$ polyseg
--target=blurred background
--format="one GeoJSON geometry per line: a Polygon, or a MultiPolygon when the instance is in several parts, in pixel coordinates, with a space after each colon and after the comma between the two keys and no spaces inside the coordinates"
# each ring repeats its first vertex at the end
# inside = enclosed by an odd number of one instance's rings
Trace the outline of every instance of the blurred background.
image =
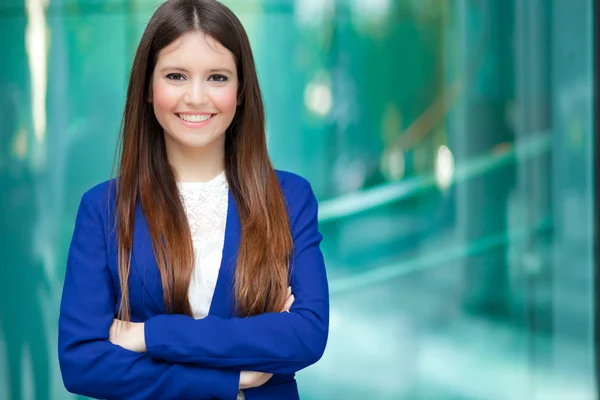
{"type": "MultiPolygon", "coordinates": [[[[298,375],[303,400],[377,400],[596,399],[594,343],[593,20],[592,0],[232,0],[224,2],[238,14],[251,37],[267,108],[269,145],[275,166],[309,178],[320,202],[320,221],[331,289],[331,334],[323,360],[298,375]]],[[[82,192],[110,176],[130,66],[139,38],[158,2],[149,0],[0,0],[0,39],[5,46],[0,61],[0,399],[73,399],[63,387],[56,355],[57,320],[66,256],[82,192]]]]}

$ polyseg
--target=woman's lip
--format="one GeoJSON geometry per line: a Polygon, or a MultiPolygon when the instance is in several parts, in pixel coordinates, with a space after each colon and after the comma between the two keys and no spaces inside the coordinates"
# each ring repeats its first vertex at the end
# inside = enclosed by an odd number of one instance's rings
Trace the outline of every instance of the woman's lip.
{"type": "Polygon", "coordinates": [[[202,127],[208,124],[216,114],[209,114],[205,113],[201,114],[189,114],[185,113],[188,115],[211,115],[209,116],[211,117],[204,121],[196,122],[191,122],[183,120],[179,115],[179,113],[175,114],[180,122],[189,127],[198,128],[198,127],[202,127]]]}

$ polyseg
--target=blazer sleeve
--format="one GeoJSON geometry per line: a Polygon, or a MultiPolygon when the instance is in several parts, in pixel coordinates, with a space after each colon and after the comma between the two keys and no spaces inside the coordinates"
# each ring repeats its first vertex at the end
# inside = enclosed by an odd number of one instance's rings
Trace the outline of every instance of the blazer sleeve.
{"type": "Polygon", "coordinates": [[[123,399],[235,399],[239,383],[239,372],[204,368],[196,365],[179,365],[151,358],[146,355],[132,352],[109,342],[108,335],[114,316],[116,296],[107,263],[106,238],[98,210],[94,207],[87,193],[82,199],[77,216],[68,258],[59,319],[58,350],[60,368],[66,389],[70,392],[94,398],[123,399]]]}
{"type": "Polygon", "coordinates": [[[210,315],[203,319],[198,320],[182,315],[161,315],[150,318],[145,325],[145,336],[148,355],[156,359],[174,362],[191,363],[205,367],[232,368],[273,373],[294,373],[318,361],[324,352],[328,336],[329,316],[329,299],[326,272],[322,253],[319,247],[322,237],[318,230],[317,201],[308,182],[302,179],[298,186],[288,197],[294,247],[291,274],[291,285],[295,300],[289,313],[268,313],[246,318],[223,319],[210,315]]]}

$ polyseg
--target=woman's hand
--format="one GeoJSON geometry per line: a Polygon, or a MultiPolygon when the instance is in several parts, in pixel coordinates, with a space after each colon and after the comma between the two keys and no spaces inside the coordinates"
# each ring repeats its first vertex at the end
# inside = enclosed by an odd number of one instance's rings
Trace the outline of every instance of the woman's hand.
{"type": "MultiPolygon", "coordinates": [[[[259,387],[266,383],[273,375],[269,373],[256,372],[252,371],[241,371],[240,376],[239,389],[247,389],[252,388],[259,387]]],[[[288,296],[285,303],[283,310],[281,312],[289,312],[292,305],[295,299],[291,291],[291,286],[288,289],[288,296]]]]}
{"type": "Polygon", "coordinates": [[[259,372],[247,371],[242,371],[240,374],[239,389],[246,389],[253,388],[261,386],[267,382],[273,375],[273,374],[259,372]]]}
{"type": "Polygon", "coordinates": [[[144,330],[144,323],[129,323],[116,319],[114,319],[109,331],[109,341],[114,344],[122,347],[128,350],[140,353],[146,353],[146,348],[144,330]]]}
{"type": "Polygon", "coordinates": [[[281,312],[287,312],[289,313],[291,307],[295,299],[292,293],[291,288],[292,287],[288,287],[288,295],[285,303],[284,308],[281,312]]]}

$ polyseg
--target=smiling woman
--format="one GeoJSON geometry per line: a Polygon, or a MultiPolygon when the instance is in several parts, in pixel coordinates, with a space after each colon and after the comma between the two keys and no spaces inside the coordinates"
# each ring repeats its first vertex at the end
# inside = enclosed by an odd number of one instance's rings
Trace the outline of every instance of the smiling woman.
{"type": "Polygon", "coordinates": [[[69,253],[59,320],[59,358],[64,385],[70,392],[103,399],[231,399],[247,397],[254,399],[298,399],[294,373],[320,360],[327,341],[329,322],[328,286],[318,230],[317,203],[309,182],[294,174],[273,169],[267,152],[263,104],[250,45],[241,23],[229,9],[214,0],[171,0],[159,7],[143,34],[133,63],[124,112],[118,175],[114,180],[104,182],[87,191],[81,200],[69,253]]]}
{"type": "Polygon", "coordinates": [[[160,52],[153,75],[151,99],[157,120],[164,129],[166,146],[168,157],[180,181],[204,180],[219,173],[223,169],[225,132],[236,114],[238,85],[236,63],[232,53],[212,37],[202,32],[193,31],[185,34],[160,52]],[[186,159],[194,160],[194,164],[185,163],[186,159]],[[187,170],[186,165],[193,168],[187,170]]]}

